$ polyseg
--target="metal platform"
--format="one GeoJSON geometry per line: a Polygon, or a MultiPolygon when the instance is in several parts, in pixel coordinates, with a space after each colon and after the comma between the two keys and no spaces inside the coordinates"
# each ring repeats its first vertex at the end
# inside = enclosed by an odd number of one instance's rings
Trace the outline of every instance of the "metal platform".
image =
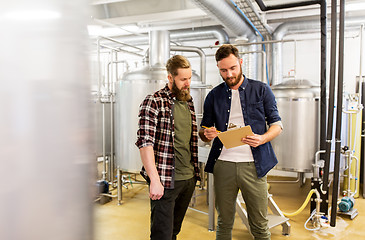
{"type": "MultiPolygon", "coordinates": [[[[268,206],[270,210],[271,210],[273,214],[268,214],[267,218],[268,218],[269,222],[268,225],[270,229],[279,225],[282,225],[282,234],[286,236],[290,235],[290,231],[291,225],[290,227],[289,219],[285,217],[274,201],[271,194],[269,194],[268,197],[268,206]]],[[[249,231],[250,231],[250,229],[247,216],[247,212],[243,205],[244,205],[244,201],[241,195],[242,194],[238,194],[236,201],[236,210],[238,214],[249,231]]]]}

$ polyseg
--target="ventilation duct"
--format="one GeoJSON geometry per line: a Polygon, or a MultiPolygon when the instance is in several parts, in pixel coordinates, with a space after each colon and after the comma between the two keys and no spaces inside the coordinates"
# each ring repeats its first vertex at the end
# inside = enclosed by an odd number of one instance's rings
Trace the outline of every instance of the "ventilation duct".
{"type": "Polygon", "coordinates": [[[255,42],[257,37],[254,30],[246,21],[227,1],[223,0],[193,0],[201,9],[218,20],[222,25],[229,29],[237,36],[244,36],[248,38],[250,42],[255,42]]]}
{"type": "MultiPolygon", "coordinates": [[[[216,26],[211,26],[209,27],[205,27],[190,29],[186,29],[170,31],[170,39],[173,41],[177,41],[182,42],[192,40],[203,39],[201,40],[208,39],[216,39],[221,44],[225,43],[229,43],[229,37],[227,33],[220,27],[216,26]]],[[[114,37],[114,39],[117,39],[122,42],[127,43],[132,43],[135,45],[148,45],[148,36],[137,36],[133,35],[133,36],[118,37],[114,37]]]]}
{"type": "Polygon", "coordinates": [[[150,48],[149,49],[149,59],[150,67],[153,68],[166,69],[165,66],[166,63],[169,58],[170,54],[170,39],[169,32],[167,31],[151,31],[149,35],[150,48]]]}
{"type": "MultiPolygon", "coordinates": [[[[238,37],[243,38],[247,38],[249,42],[257,42],[258,38],[255,31],[242,15],[237,11],[233,5],[228,2],[224,0],[193,0],[200,8],[208,14],[216,19],[225,27],[234,33],[238,37]]],[[[250,78],[257,79],[259,71],[258,62],[258,54],[256,53],[258,49],[258,45],[250,45],[248,48],[244,47],[240,47],[239,50],[245,52],[254,52],[249,55],[243,57],[248,65],[247,68],[253,71],[244,72],[245,75],[250,78]]]]}

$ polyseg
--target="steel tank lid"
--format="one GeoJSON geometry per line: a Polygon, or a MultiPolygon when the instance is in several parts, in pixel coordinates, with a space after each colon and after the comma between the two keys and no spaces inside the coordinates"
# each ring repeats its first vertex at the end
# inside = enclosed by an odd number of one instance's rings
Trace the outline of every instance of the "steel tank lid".
{"type": "Polygon", "coordinates": [[[293,80],[288,80],[276,85],[272,86],[272,89],[279,89],[296,88],[317,88],[320,86],[317,86],[313,85],[311,81],[303,79],[298,80],[296,79],[291,79],[293,80]]]}
{"type": "Polygon", "coordinates": [[[147,67],[142,67],[144,68],[135,71],[129,72],[124,73],[119,79],[119,80],[124,81],[165,81],[167,82],[167,74],[166,69],[153,68],[147,67]]]}
{"type": "Polygon", "coordinates": [[[320,87],[318,86],[313,85],[311,81],[307,80],[301,80],[291,79],[293,80],[288,80],[277,85],[275,85],[271,87],[273,91],[276,98],[318,98],[320,94],[320,87]]]}

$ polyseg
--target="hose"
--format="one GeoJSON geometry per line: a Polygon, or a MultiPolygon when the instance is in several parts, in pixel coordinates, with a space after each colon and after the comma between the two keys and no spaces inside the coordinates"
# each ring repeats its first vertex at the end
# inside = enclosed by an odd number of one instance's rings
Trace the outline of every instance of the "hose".
{"type": "Polygon", "coordinates": [[[302,205],[297,211],[290,213],[281,212],[285,215],[284,216],[288,217],[292,217],[297,215],[304,210],[304,209],[308,203],[313,193],[315,193],[315,189],[313,189],[308,193],[307,197],[302,205]]]}
{"type": "Polygon", "coordinates": [[[320,225],[315,228],[308,228],[307,225],[308,223],[313,217],[316,213],[314,209],[310,216],[306,221],[304,225],[305,229],[311,231],[315,231],[319,230],[321,226],[320,225]]]}

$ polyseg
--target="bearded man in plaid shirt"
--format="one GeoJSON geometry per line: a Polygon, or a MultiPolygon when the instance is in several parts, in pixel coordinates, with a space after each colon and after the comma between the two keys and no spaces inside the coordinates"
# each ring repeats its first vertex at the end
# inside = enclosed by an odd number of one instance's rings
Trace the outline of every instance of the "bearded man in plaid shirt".
{"type": "Polygon", "coordinates": [[[168,82],[166,86],[153,94],[146,97],[140,106],[139,115],[139,126],[136,145],[139,149],[143,166],[141,173],[149,184],[149,192],[151,211],[151,230],[150,239],[163,240],[168,240],[175,239],[181,228],[182,222],[195,188],[196,182],[199,178],[198,159],[198,136],[196,118],[192,98],[190,95],[190,86],[192,74],[191,66],[188,60],[184,56],[176,55],[169,59],[166,65],[168,76],[168,82]]]}

